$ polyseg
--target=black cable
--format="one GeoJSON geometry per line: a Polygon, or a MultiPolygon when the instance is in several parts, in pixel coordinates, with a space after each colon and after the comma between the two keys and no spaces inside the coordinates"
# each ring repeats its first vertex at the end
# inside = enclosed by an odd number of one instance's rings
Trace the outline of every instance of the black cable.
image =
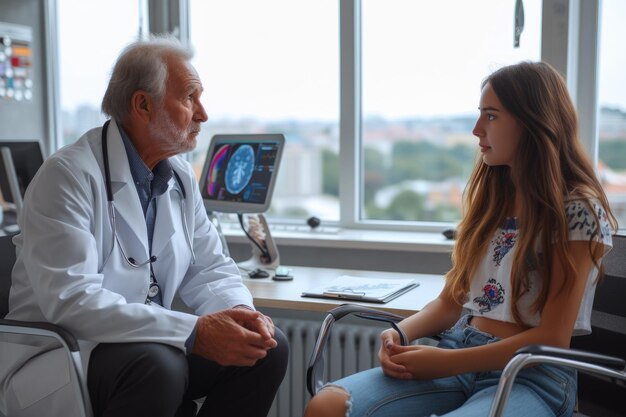
{"type": "Polygon", "coordinates": [[[239,213],[240,214],[237,214],[239,221],[240,224],[243,231],[250,241],[260,250],[263,257],[267,259],[267,262],[271,262],[271,257],[268,250],[267,249],[262,247],[248,232],[245,227],[243,220],[243,215],[239,213]]]}

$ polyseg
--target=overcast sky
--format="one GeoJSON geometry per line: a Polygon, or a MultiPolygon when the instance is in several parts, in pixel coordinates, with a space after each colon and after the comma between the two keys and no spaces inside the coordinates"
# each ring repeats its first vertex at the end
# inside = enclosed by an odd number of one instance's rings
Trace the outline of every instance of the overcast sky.
{"type": "MultiPolygon", "coordinates": [[[[404,0],[363,0],[363,109],[365,114],[381,115],[389,118],[474,113],[477,106],[480,80],[501,65],[528,58],[539,59],[540,0],[525,0],[526,22],[519,49],[512,48],[513,0],[454,0],[426,1],[404,0]]],[[[337,118],[339,102],[338,2],[334,0],[303,1],[289,0],[237,0],[221,1],[191,0],[192,43],[196,51],[195,64],[205,85],[204,103],[211,117],[247,116],[262,119],[291,118],[332,120],[337,118]]],[[[138,0],[58,0],[62,107],[69,110],[85,103],[98,107],[114,62],[121,48],[136,37],[140,13],[138,0]]],[[[623,41],[626,37],[626,0],[604,0],[604,35],[601,48],[600,97],[602,103],[626,109],[626,56],[623,52],[623,41]]]]}

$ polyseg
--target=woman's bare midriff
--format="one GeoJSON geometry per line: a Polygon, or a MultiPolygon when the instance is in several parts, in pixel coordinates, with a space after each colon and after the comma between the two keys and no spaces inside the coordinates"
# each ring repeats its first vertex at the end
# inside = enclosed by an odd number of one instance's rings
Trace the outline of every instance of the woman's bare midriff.
{"type": "Polygon", "coordinates": [[[476,328],[481,331],[502,339],[510,337],[528,329],[527,327],[517,325],[517,324],[490,319],[485,317],[473,316],[470,322],[471,326],[476,328]]]}

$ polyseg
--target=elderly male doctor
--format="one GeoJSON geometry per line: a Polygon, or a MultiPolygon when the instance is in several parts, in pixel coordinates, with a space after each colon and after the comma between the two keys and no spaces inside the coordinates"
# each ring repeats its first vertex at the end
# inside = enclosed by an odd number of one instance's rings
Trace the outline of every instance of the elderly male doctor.
{"type": "MultiPolygon", "coordinates": [[[[79,339],[94,416],[183,416],[195,414],[195,399],[207,396],[198,416],[266,416],[286,369],[288,349],[285,337],[266,316],[256,311],[233,260],[223,255],[220,240],[206,214],[195,177],[189,163],[175,155],[194,149],[201,124],[208,119],[200,100],[202,84],[190,62],[191,52],[169,37],[156,37],[129,45],[117,60],[101,108],[112,119],[48,158],[29,187],[20,220],[21,234],[15,238],[18,256],[12,279],[8,319],[51,322],[67,329],[79,339]],[[175,294],[196,313],[192,314],[170,310],[175,294]]],[[[73,416],[76,405],[67,386],[67,366],[54,351],[30,359],[39,353],[36,348],[16,351],[4,346],[0,379],[0,407],[11,416],[73,416]]]]}

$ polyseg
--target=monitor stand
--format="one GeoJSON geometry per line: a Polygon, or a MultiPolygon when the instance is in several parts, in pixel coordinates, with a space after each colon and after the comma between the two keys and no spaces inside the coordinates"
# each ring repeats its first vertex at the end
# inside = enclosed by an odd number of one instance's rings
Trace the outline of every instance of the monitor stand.
{"type": "Polygon", "coordinates": [[[252,250],[252,256],[249,260],[238,263],[238,267],[244,271],[252,271],[258,268],[263,269],[275,269],[280,263],[278,250],[270,232],[265,216],[262,214],[256,214],[260,226],[265,237],[262,243],[264,246],[269,256],[269,259],[263,256],[261,252],[257,246],[251,242],[252,250]]]}

